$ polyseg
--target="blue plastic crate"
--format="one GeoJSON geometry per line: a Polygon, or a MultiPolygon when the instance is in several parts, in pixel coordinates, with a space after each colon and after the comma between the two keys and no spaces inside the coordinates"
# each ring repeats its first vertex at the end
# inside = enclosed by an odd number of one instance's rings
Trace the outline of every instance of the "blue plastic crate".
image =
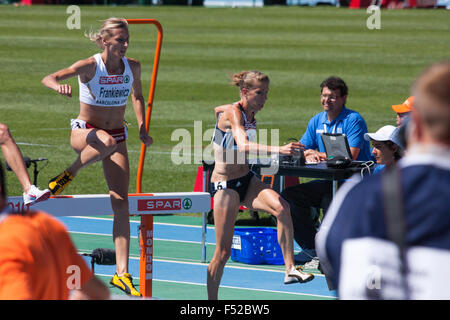
{"type": "Polygon", "coordinates": [[[237,262],[241,262],[249,264],[271,264],[280,265],[284,263],[282,252],[277,240],[277,231],[272,228],[235,228],[231,252],[231,259],[237,262]]]}

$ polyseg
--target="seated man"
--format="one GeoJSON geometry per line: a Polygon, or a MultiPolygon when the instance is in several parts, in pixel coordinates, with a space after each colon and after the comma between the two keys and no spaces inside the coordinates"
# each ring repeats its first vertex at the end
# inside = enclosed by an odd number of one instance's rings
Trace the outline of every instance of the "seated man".
{"type": "MultiPolygon", "coordinates": [[[[344,133],[347,137],[353,160],[369,161],[371,157],[370,153],[369,142],[364,139],[364,135],[367,131],[366,123],[360,114],[345,107],[348,89],[344,81],[337,77],[330,77],[321,83],[321,104],[324,111],[316,115],[309,121],[306,131],[300,141],[305,147],[305,153],[306,161],[313,162],[326,160],[325,150],[321,138],[321,133],[344,133]]],[[[290,204],[294,230],[294,237],[297,243],[302,247],[303,251],[295,257],[296,262],[303,263],[307,262],[316,256],[315,249],[315,236],[317,232],[315,219],[311,214],[311,208],[322,208],[325,213],[331,200],[332,192],[332,181],[320,180],[315,180],[286,188],[281,194],[290,204]]]]}

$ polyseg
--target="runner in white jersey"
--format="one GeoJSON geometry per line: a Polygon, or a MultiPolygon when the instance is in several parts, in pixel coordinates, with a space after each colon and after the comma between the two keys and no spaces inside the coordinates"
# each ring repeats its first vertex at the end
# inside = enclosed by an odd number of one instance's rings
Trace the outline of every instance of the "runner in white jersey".
{"type": "Polygon", "coordinates": [[[225,264],[230,256],[235,221],[241,204],[252,210],[260,210],[268,212],[277,217],[277,229],[278,239],[284,258],[286,270],[284,284],[311,281],[314,275],[302,272],[301,267],[295,268],[293,253],[293,229],[289,206],[278,194],[256,178],[250,170],[246,157],[246,153],[277,153],[287,155],[298,155],[303,147],[300,143],[295,142],[282,146],[268,146],[260,144],[250,138],[256,131],[256,125],[255,114],[263,108],[269,88],[269,78],[264,74],[258,71],[244,71],[232,76],[232,84],[240,88],[240,102],[221,106],[214,108],[218,117],[213,140],[215,166],[211,178],[210,192],[214,197],[214,219],[216,239],[216,249],[208,268],[207,277],[208,299],[218,299],[218,291],[225,264]]]}
{"type": "Polygon", "coordinates": [[[102,161],[105,176],[111,198],[111,203],[114,213],[113,238],[116,249],[117,272],[110,282],[128,294],[140,296],[140,293],[133,286],[131,276],[128,272],[128,264],[130,236],[128,199],[129,177],[129,165],[126,144],[126,129],[124,125],[124,116],[128,97],[131,96],[140,134],[141,141],[148,146],[152,144],[152,138],[146,133],[145,124],[145,105],[141,85],[141,67],[139,61],[125,57],[129,42],[128,22],[124,19],[111,18],[104,21],[98,33],[93,33],[88,36],[103,51],[87,59],[75,62],[72,66],[58,71],[45,77],[41,82],[47,87],[56,91],[60,94],[69,97],[73,96],[71,86],[59,82],[78,75],[80,90],[80,112],[77,118],[71,120],[71,146],[78,155],[77,159],[59,175],[49,181],[49,188],[53,194],[59,194],[73,179],[82,168],[98,161],[102,161]]]}

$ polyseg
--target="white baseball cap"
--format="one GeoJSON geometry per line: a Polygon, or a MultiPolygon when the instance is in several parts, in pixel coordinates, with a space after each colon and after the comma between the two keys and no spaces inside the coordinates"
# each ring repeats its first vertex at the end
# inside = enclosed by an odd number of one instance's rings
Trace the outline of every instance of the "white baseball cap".
{"type": "Polygon", "coordinates": [[[368,141],[372,140],[379,141],[391,141],[398,145],[399,147],[403,147],[399,140],[398,134],[398,130],[399,129],[394,126],[390,125],[382,126],[379,130],[374,133],[365,133],[364,135],[364,139],[368,141]]]}

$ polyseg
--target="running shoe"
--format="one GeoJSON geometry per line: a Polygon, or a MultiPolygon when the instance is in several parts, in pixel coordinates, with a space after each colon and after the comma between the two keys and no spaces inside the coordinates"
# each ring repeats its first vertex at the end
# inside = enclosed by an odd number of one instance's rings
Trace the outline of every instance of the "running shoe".
{"type": "Polygon", "coordinates": [[[39,202],[47,200],[50,197],[51,193],[49,189],[41,190],[34,185],[33,186],[32,184],[27,193],[23,193],[24,204],[27,205],[32,205],[39,202]]]}
{"type": "Polygon", "coordinates": [[[304,264],[310,261],[315,257],[317,256],[315,249],[302,249],[302,251],[295,255],[294,254],[294,259],[297,264],[304,264]]]}
{"type": "Polygon", "coordinates": [[[308,273],[303,272],[303,268],[300,266],[297,267],[293,266],[289,272],[285,276],[284,280],[284,284],[298,283],[302,283],[310,281],[314,278],[314,274],[308,273]]]}
{"type": "Polygon", "coordinates": [[[314,257],[312,260],[304,264],[304,269],[308,269],[311,270],[315,269],[319,269],[320,263],[318,257],[314,257]]]}
{"type": "Polygon", "coordinates": [[[71,175],[66,171],[65,171],[56,177],[50,180],[48,185],[50,190],[52,194],[56,195],[60,194],[69,183],[73,180],[73,176],[71,175]]]}
{"type": "Polygon", "coordinates": [[[132,281],[132,277],[129,273],[125,273],[120,277],[119,277],[116,272],[115,274],[112,279],[111,278],[110,284],[120,289],[126,293],[128,295],[141,297],[142,296],[140,292],[136,290],[134,286],[132,281]]]}

